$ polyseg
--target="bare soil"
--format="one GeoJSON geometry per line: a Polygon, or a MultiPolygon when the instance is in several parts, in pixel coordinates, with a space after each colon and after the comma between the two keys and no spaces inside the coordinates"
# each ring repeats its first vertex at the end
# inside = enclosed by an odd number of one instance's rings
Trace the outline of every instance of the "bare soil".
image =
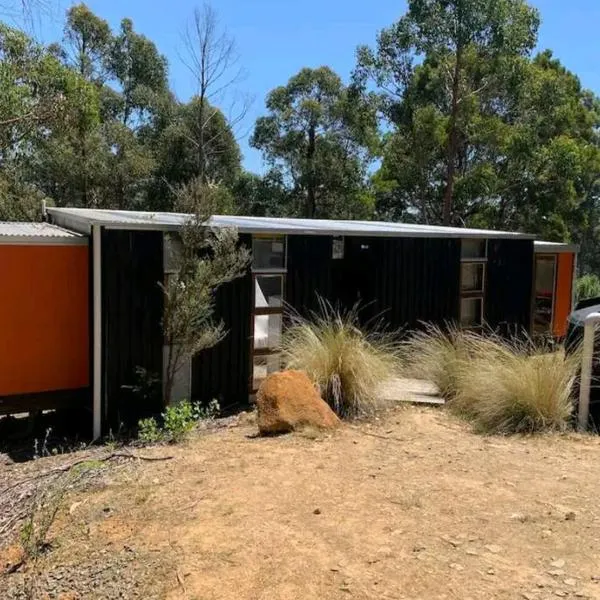
{"type": "MultiPolygon", "coordinates": [[[[313,432],[259,439],[251,417],[199,435],[181,446],[140,449],[139,454],[174,457],[167,462],[141,462],[116,470],[84,492],[73,492],[67,499],[50,534],[51,548],[37,562],[0,577],[0,599],[25,598],[33,578],[37,583],[29,597],[73,599],[151,598],[171,600],[414,599],[513,599],[600,598],[600,437],[574,435],[500,438],[479,436],[439,407],[408,406],[394,409],[373,424],[345,425],[332,435],[313,432]]],[[[0,464],[0,474],[19,477],[26,465],[0,464]]]]}

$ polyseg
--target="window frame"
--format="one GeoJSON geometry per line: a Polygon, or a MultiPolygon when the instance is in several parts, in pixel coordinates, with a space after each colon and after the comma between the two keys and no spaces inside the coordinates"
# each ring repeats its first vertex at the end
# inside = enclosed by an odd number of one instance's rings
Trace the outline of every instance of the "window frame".
{"type": "Polygon", "coordinates": [[[484,327],[485,319],[485,302],[487,287],[487,274],[488,252],[489,240],[485,238],[480,239],[476,238],[479,243],[483,242],[483,256],[475,257],[463,257],[463,245],[465,241],[470,242],[475,238],[461,238],[461,245],[459,283],[459,324],[461,328],[472,330],[479,330],[484,327]],[[463,285],[464,267],[467,265],[481,265],[481,290],[463,290],[463,285]],[[472,325],[463,325],[463,300],[479,300],[481,309],[480,313],[480,323],[472,325]]]}
{"type": "Polygon", "coordinates": [[[556,293],[558,274],[558,255],[551,253],[540,253],[538,254],[534,254],[534,266],[533,289],[533,307],[532,311],[533,331],[537,334],[543,334],[552,333],[555,313],[556,293]],[[553,264],[553,277],[551,303],[550,318],[548,329],[543,331],[536,328],[536,324],[537,304],[538,298],[545,299],[545,297],[538,294],[536,287],[537,282],[538,260],[546,261],[551,261],[553,264]]]}
{"type": "Polygon", "coordinates": [[[256,388],[254,375],[255,357],[268,361],[268,357],[276,357],[281,368],[282,361],[280,348],[266,347],[255,347],[255,338],[256,316],[281,315],[281,329],[280,336],[283,335],[283,329],[284,309],[287,277],[288,243],[287,235],[281,234],[252,234],[252,256],[254,256],[255,241],[283,242],[283,267],[255,267],[252,259],[251,270],[252,298],[252,308],[250,318],[250,373],[248,385],[251,396],[256,393],[260,384],[256,388]],[[256,307],[256,299],[257,279],[262,276],[279,276],[281,280],[282,301],[280,306],[256,307]]]}

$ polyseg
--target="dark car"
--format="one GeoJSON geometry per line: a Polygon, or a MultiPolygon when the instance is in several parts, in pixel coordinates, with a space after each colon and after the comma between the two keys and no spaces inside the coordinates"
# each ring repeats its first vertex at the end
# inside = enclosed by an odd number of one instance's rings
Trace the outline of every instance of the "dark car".
{"type": "MultiPolygon", "coordinates": [[[[567,352],[573,352],[575,348],[579,346],[583,340],[584,328],[585,320],[588,315],[595,312],[600,312],[600,297],[580,301],[568,318],[568,325],[565,345],[567,352]]],[[[590,396],[590,417],[591,425],[596,431],[600,431],[600,327],[595,337],[594,355],[592,365],[592,376],[590,396]]]]}

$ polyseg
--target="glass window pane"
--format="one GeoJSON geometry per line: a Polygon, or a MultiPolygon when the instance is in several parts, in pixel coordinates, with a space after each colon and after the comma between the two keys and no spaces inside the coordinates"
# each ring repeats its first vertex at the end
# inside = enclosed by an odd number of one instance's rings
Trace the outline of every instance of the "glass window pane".
{"type": "Polygon", "coordinates": [[[270,269],[277,269],[281,270],[285,269],[285,237],[274,237],[266,238],[254,237],[252,242],[253,250],[252,268],[255,270],[270,269]]]}
{"type": "Polygon", "coordinates": [[[461,245],[461,258],[465,259],[486,258],[487,254],[487,240],[483,239],[463,239],[461,245]]]}
{"type": "Polygon", "coordinates": [[[254,348],[270,348],[274,349],[278,347],[281,341],[282,325],[282,314],[273,314],[271,315],[255,315],[254,320],[254,348]]]}
{"type": "Polygon", "coordinates": [[[482,326],[482,298],[463,298],[461,301],[460,322],[462,326],[467,327],[482,326]]]}
{"type": "Polygon", "coordinates": [[[536,267],[535,282],[536,296],[552,298],[554,291],[555,267],[555,257],[536,257],[536,267]]]}
{"type": "Polygon", "coordinates": [[[484,263],[461,263],[461,291],[466,292],[483,292],[484,278],[484,263]]]}
{"type": "Polygon", "coordinates": [[[255,356],[253,360],[253,380],[252,384],[253,390],[257,390],[269,374],[279,371],[281,367],[281,359],[279,354],[269,355],[255,356]]]}
{"type": "Polygon", "coordinates": [[[534,322],[534,331],[537,333],[548,333],[551,331],[552,317],[552,298],[548,298],[541,296],[537,296],[535,299],[534,322]]]}
{"type": "Polygon", "coordinates": [[[281,307],[283,304],[283,277],[279,275],[257,275],[255,278],[255,307],[259,308],[272,307],[281,307]]]}

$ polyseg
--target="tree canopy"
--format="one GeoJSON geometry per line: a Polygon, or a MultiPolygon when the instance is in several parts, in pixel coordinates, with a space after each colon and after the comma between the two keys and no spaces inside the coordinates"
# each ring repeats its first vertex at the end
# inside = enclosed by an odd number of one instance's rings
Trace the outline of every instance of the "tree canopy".
{"type": "Polygon", "coordinates": [[[263,173],[244,171],[238,138],[240,123],[247,122],[247,98],[239,88],[243,81],[236,44],[208,5],[194,11],[182,40],[182,60],[188,68],[193,96],[181,100],[169,86],[169,65],[152,40],[140,33],[128,17],[113,28],[84,4],[73,5],[66,13],[62,38],[46,45],[6,23],[0,23],[0,219],[39,218],[42,198],[57,205],[172,210],[178,189],[192,183],[211,190],[214,211],[259,215],[378,219],[528,231],[554,241],[580,241],[583,271],[600,271],[599,185],[600,165],[600,101],[548,50],[534,53],[541,16],[526,0],[408,0],[406,12],[376,35],[374,45],[358,47],[353,75],[346,82],[329,67],[303,68],[266,95],[264,114],[257,119],[248,142],[264,156],[263,173]]]}

